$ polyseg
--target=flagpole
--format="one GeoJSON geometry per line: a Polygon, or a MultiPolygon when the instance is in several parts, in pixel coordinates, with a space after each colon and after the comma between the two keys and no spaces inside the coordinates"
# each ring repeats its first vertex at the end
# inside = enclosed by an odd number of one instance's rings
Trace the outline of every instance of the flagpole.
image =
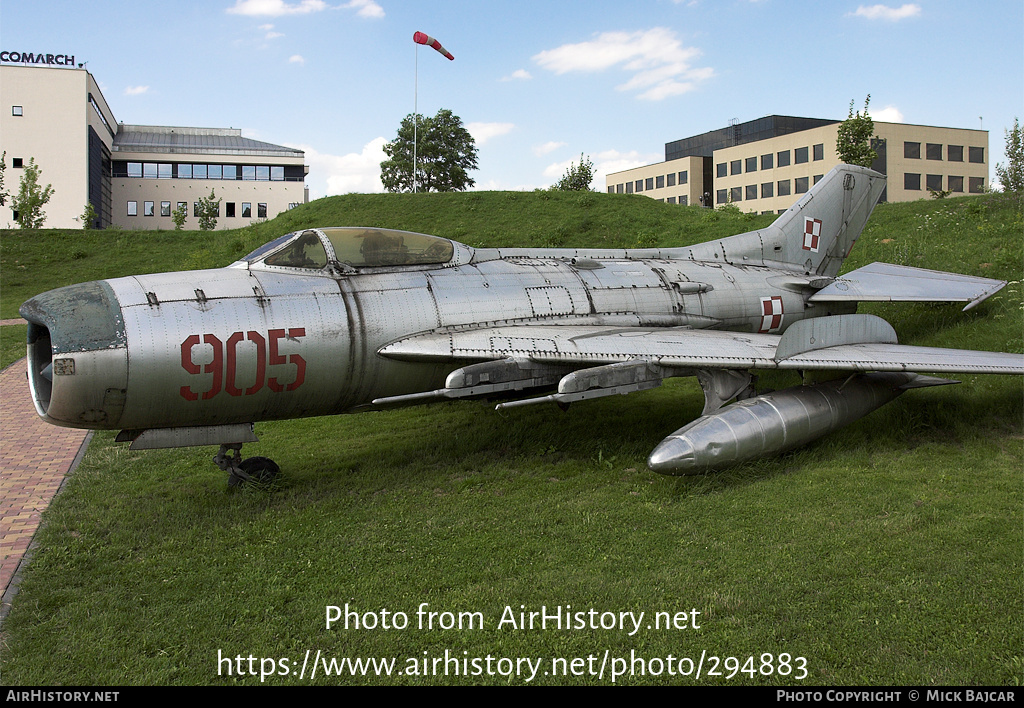
{"type": "Polygon", "coordinates": [[[414,145],[412,171],[412,176],[413,192],[417,193],[417,162],[418,118],[418,50],[419,44],[415,42],[414,83],[414,145]]]}

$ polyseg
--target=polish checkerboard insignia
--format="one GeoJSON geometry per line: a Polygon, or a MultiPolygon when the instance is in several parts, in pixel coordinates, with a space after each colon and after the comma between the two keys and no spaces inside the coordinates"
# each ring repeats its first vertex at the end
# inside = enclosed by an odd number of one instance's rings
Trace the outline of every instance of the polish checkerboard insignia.
{"type": "Polygon", "coordinates": [[[822,225],[822,220],[806,217],[805,216],[804,238],[802,248],[813,252],[818,252],[818,248],[822,225]]]}
{"type": "Polygon", "coordinates": [[[783,301],[781,296],[773,296],[760,298],[762,309],[762,322],[758,333],[770,333],[778,331],[781,327],[784,315],[783,308],[783,301]]]}

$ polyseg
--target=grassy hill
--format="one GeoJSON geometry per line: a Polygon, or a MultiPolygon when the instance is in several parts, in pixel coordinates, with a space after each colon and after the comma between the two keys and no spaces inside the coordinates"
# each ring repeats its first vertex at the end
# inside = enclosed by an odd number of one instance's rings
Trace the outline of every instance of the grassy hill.
{"type": "MultiPolygon", "coordinates": [[[[913,685],[1019,684],[1024,678],[1024,529],[1021,520],[1024,411],[1021,377],[972,376],[961,385],[914,391],[834,435],[795,452],[721,473],[678,479],[650,474],[644,460],[657,441],[699,414],[704,400],[694,381],[675,379],[652,391],[558,408],[536,405],[500,414],[479,402],[450,402],[380,413],[260,424],[245,454],[272,456],[285,471],[274,489],[231,492],[209,460],[213,448],[130,453],[109,434],[97,434],[81,466],[51,507],[0,642],[0,670],[7,685],[260,683],[260,677],[227,676],[220,655],[288,660],[295,674],[266,676],[266,683],[298,683],[303,657],[395,657],[399,669],[440,657],[544,660],[532,683],[609,683],[614,659],[642,658],[645,673],[617,677],[620,683],[892,684],[913,685]],[[516,614],[569,605],[576,611],[647,613],[636,633],[614,629],[523,629],[499,622],[508,608],[516,614]],[[406,612],[406,629],[325,627],[326,606],[346,606],[359,613],[406,612]],[[484,626],[421,630],[416,612],[423,602],[434,612],[479,612],[484,626]],[[719,675],[669,675],[667,657],[699,659],[720,656],[719,675]],[[698,610],[700,629],[654,627],[654,613],[698,610]],[[600,662],[609,658],[604,676],[555,674],[558,659],[600,662]]],[[[641,196],[537,192],[436,195],[354,195],[317,200],[255,227],[216,233],[39,231],[0,233],[0,317],[13,317],[21,301],[45,289],[88,279],[225,264],[280,233],[308,226],[369,225],[435,233],[476,246],[678,246],[765,226],[773,219],[660,204],[641,196]]],[[[861,308],[890,320],[905,343],[1024,352],[1021,254],[1024,229],[1019,202],[988,196],[878,206],[846,265],[848,270],[876,260],[1007,279],[1007,288],[970,313],[951,305],[877,305],[861,308]]],[[[312,683],[525,683],[523,675],[325,677],[321,671],[312,683]]],[[[4,362],[23,351],[24,327],[4,327],[4,362]]]]}

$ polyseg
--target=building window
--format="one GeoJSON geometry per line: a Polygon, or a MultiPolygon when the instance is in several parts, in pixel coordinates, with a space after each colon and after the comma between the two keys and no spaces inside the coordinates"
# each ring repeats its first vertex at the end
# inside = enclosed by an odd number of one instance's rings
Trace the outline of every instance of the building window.
{"type": "Polygon", "coordinates": [[[257,213],[258,218],[267,218],[267,203],[258,203],[258,215],[257,213]]]}
{"type": "Polygon", "coordinates": [[[935,160],[942,161],[942,145],[940,144],[926,143],[926,159],[931,160],[935,160]]]}
{"type": "Polygon", "coordinates": [[[144,216],[149,217],[155,216],[155,203],[152,201],[144,201],[144,216]]]}
{"type": "Polygon", "coordinates": [[[643,190],[643,180],[641,179],[635,181],[635,191],[638,192],[642,192],[643,190]]]}
{"type": "Polygon", "coordinates": [[[767,154],[761,156],[761,170],[768,170],[773,169],[774,158],[774,154],[767,154]]]}
{"type": "Polygon", "coordinates": [[[684,195],[679,197],[678,204],[680,205],[687,206],[688,204],[688,195],[684,195]]]}
{"type": "Polygon", "coordinates": [[[270,177],[270,170],[269,166],[256,166],[256,177],[257,181],[269,181],[270,177]]]}
{"type": "Polygon", "coordinates": [[[802,147],[794,150],[794,154],[795,164],[802,164],[808,162],[808,152],[809,152],[807,147],[802,147]]]}
{"type": "Polygon", "coordinates": [[[813,146],[813,161],[819,161],[824,159],[823,144],[817,144],[813,146]]]}
{"type": "Polygon", "coordinates": [[[737,175],[742,173],[742,160],[734,160],[730,162],[730,175],[737,175]]]}
{"type": "Polygon", "coordinates": [[[137,216],[137,201],[127,201],[127,216],[137,216]]]}
{"type": "Polygon", "coordinates": [[[270,169],[270,177],[271,181],[284,181],[284,166],[272,166],[270,169]]]}
{"type": "Polygon", "coordinates": [[[942,175],[927,174],[926,177],[926,188],[929,190],[938,192],[942,191],[942,175]]]}
{"type": "Polygon", "coordinates": [[[226,180],[234,180],[238,179],[237,170],[237,165],[223,165],[222,178],[226,180]]]}
{"type": "Polygon", "coordinates": [[[254,166],[247,165],[242,167],[242,180],[247,181],[254,181],[256,178],[256,167],[254,166]]]}
{"type": "Polygon", "coordinates": [[[983,164],[984,162],[984,147],[969,147],[969,162],[983,164]]]}
{"type": "Polygon", "coordinates": [[[920,159],[921,155],[920,151],[921,145],[919,142],[904,142],[904,157],[908,159],[920,159]]]}
{"type": "Polygon", "coordinates": [[[180,211],[186,214],[187,216],[187,202],[183,202],[179,201],[180,202],[177,202],[176,210],[180,211]]]}
{"type": "Polygon", "coordinates": [[[668,204],[675,204],[676,202],[676,198],[674,197],[668,197],[666,201],[667,201],[668,204]]]}
{"type": "Polygon", "coordinates": [[[633,186],[634,186],[632,181],[625,183],[625,193],[628,194],[632,194],[633,192],[633,186]]]}
{"type": "Polygon", "coordinates": [[[235,202],[227,202],[225,206],[225,215],[227,218],[231,218],[235,217],[235,202]]]}
{"type": "Polygon", "coordinates": [[[675,186],[676,180],[676,173],[669,173],[666,177],[665,187],[666,186],[670,187],[675,186]]]}
{"type": "Polygon", "coordinates": [[[728,198],[726,189],[720,189],[716,191],[716,204],[723,204],[727,202],[728,198]]]}
{"type": "Polygon", "coordinates": [[[171,205],[170,201],[161,201],[161,207],[160,209],[161,217],[171,217],[171,205]]]}
{"type": "Polygon", "coordinates": [[[745,200],[757,200],[757,185],[748,185],[745,189],[745,200]]]}
{"type": "Polygon", "coordinates": [[[251,203],[243,202],[242,205],[242,218],[251,218],[251,203]]]}
{"type": "Polygon", "coordinates": [[[953,145],[947,145],[947,160],[953,162],[964,162],[963,153],[963,146],[953,145]]]}
{"type": "Polygon", "coordinates": [[[665,180],[664,176],[658,176],[654,179],[656,180],[655,187],[660,189],[665,187],[665,180]]]}
{"type": "Polygon", "coordinates": [[[156,163],[144,163],[143,168],[143,177],[146,179],[156,179],[158,171],[156,163]]]}
{"type": "Polygon", "coordinates": [[[729,198],[731,202],[737,202],[742,201],[742,191],[743,191],[741,187],[732,187],[729,192],[729,198]]]}
{"type": "Polygon", "coordinates": [[[614,186],[609,185],[607,188],[607,193],[610,194],[614,194],[614,186]]]}
{"type": "Polygon", "coordinates": [[[785,196],[789,196],[791,193],[791,180],[782,180],[777,182],[777,188],[778,196],[782,197],[785,196]]]}
{"type": "Polygon", "coordinates": [[[761,197],[762,199],[774,197],[774,183],[772,182],[761,183],[761,197]]]}
{"type": "Polygon", "coordinates": [[[177,177],[180,179],[188,179],[192,178],[192,165],[179,163],[177,167],[177,177]]]}
{"type": "Polygon", "coordinates": [[[777,166],[782,167],[789,166],[791,163],[789,150],[777,152],[777,166]]]}
{"type": "Polygon", "coordinates": [[[199,218],[200,216],[200,207],[199,202],[194,202],[193,205],[193,213],[194,217],[199,218]]]}
{"type": "Polygon", "coordinates": [[[617,194],[622,194],[624,191],[624,185],[621,183],[616,185],[615,189],[617,194]]]}
{"type": "Polygon", "coordinates": [[[795,178],[795,193],[800,194],[808,192],[809,187],[808,183],[809,181],[808,177],[795,178]]]}
{"type": "Polygon", "coordinates": [[[757,171],[757,157],[750,157],[745,159],[745,171],[748,173],[752,172],[757,171]]]}
{"type": "Polygon", "coordinates": [[[813,184],[817,184],[823,177],[824,176],[820,174],[818,175],[814,175],[813,178],[813,184]]]}
{"type": "Polygon", "coordinates": [[[157,178],[162,179],[170,179],[172,176],[172,165],[169,163],[158,163],[157,168],[157,178]]]}
{"type": "Polygon", "coordinates": [[[905,173],[904,180],[904,190],[921,190],[921,174],[905,173]]]}
{"type": "Polygon", "coordinates": [[[727,163],[719,163],[716,167],[716,175],[719,179],[727,176],[727,163]]]}
{"type": "Polygon", "coordinates": [[[193,179],[206,179],[208,173],[206,164],[193,164],[192,169],[193,179]]]}
{"type": "Polygon", "coordinates": [[[222,178],[223,166],[219,165],[208,165],[207,167],[208,179],[216,179],[218,180],[222,178]]]}
{"type": "Polygon", "coordinates": [[[23,158],[17,157],[12,158],[12,168],[23,168],[23,158]]]}
{"type": "Polygon", "coordinates": [[[12,116],[23,116],[23,106],[14,105],[16,106],[12,106],[12,116]]]}
{"type": "Polygon", "coordinates": [[[654,189],[654,178],[646,178],[645,181],[644,189],[648,191],[654,189]]]}
{"type": "Polygon", "coordinates": [[[688,183],[688,171],[679,171],[678,174],[678,184],[682,185],[688,183]]]}
{"type": "Polygon", "coordinates": [[[295,202],[291,202],[293,203],[289,203],[287,209],[290,210],[295,208],[299,206],[299,203],[295,202]]]}
{"type": "Polygon", "coordinates": [[[964,178],[961,176],[948,176],[947,181],[949,192],[962,193],[964,190],[964,178]]]}
{"type": "Polygon", "coordinates": [[[143,174],[143,168],[142,163],[137,163],[129,162],[127,165],[127,173],[129,178],[142,178],[143,174]]]}
{"type": "Polygon", "coordinates": [[[969,177],[969,189],[970,193],[983,193],[985,190],[984,177],[969,177]]]}

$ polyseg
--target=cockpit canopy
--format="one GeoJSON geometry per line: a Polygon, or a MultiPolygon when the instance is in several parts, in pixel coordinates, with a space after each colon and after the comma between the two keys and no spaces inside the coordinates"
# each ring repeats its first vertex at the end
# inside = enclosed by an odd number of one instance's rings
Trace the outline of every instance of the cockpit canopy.
{"type": "Polygon", "coordinates": [[[311,269],[322,269],[332,262],[348,266],[355,269],[412,265],[443,265],[451,262],[456,252],[453,242],[443,238],[419,233],[387,229],[356,227],[309,229],[280,237],[245,256],[243,260],[251,264],[262,261],[266,266],[311,269]]]}

